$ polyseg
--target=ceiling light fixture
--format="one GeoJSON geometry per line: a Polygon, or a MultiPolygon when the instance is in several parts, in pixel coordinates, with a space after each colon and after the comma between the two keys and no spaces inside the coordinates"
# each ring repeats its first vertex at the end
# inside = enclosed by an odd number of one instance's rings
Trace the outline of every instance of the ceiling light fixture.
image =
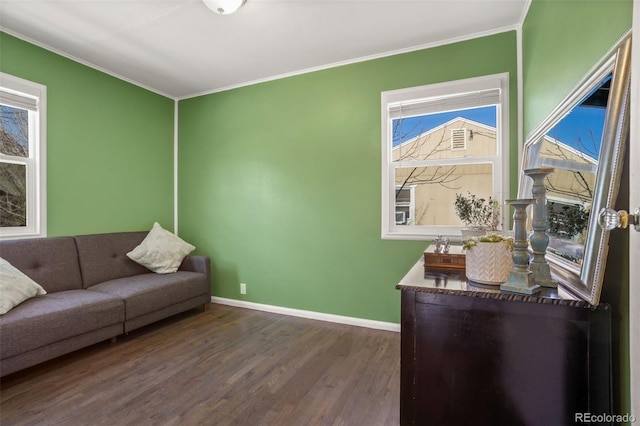
{"type": "Polygon", "coordinates": [[[203,2],[208,8],[216,13],[223,15],[231,14],[238,10],[245,2],[247,0],[202,0],[203,2]]]}

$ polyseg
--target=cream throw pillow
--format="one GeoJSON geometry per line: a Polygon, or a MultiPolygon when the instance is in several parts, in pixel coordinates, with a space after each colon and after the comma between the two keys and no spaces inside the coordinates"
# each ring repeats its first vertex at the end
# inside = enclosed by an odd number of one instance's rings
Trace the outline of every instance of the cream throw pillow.
{"type": "Polygon", "coordinates": [[[40,295],[46,294],[46,292],[42,287],[3,258],[0,258],[0,315],[6,314],[13,308],[28,299],[40,295]]]}
{"type": "Polygon", "coordinates": [[[144,240],[135,248],[127,254],[129,258],[154,272],[163,274],[176,272],[185,257],[195,249],[195,246],[191,245],[172,233],[164,229],[156,222],[144,240]]]}

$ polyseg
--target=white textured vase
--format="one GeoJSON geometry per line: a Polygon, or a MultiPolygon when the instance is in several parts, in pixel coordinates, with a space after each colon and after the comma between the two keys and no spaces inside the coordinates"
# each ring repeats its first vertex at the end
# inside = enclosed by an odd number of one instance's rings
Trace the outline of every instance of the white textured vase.
{"type": "Polygon", "coordinates": [[[476,246],[466,250],[466,275],[469,280],[484,284],[500,284],[506,281],[513,266],[512,253],[507,242],[478,242],[476,246]]]}

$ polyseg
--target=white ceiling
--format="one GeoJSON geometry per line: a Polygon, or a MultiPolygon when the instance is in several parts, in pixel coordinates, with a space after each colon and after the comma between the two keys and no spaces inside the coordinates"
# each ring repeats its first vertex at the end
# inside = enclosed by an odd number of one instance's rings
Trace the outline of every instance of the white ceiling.
{"type": "Polygon", "coordinates": [[[219,15],[212,12],[199,0],[0,0],[0,27],[3,31],[172,98],[183,98],[336,65],[403,52],[516,28],[524,18],[531,0],[368,0],[250,0],[233,15],[219,15]]]}

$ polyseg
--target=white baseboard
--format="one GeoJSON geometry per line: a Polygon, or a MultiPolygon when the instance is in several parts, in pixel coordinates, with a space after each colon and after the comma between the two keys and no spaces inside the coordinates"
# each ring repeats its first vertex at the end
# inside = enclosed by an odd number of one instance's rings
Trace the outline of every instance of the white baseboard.
{"type": "Polygon", "coordinates": [[[244,301],[213,296],[211,298],[212,303],[232,306],[286,315],[342,324],[396,332],[400,332],[400,324],[358,318],[331,314],[296,309],[244,301]]]}

